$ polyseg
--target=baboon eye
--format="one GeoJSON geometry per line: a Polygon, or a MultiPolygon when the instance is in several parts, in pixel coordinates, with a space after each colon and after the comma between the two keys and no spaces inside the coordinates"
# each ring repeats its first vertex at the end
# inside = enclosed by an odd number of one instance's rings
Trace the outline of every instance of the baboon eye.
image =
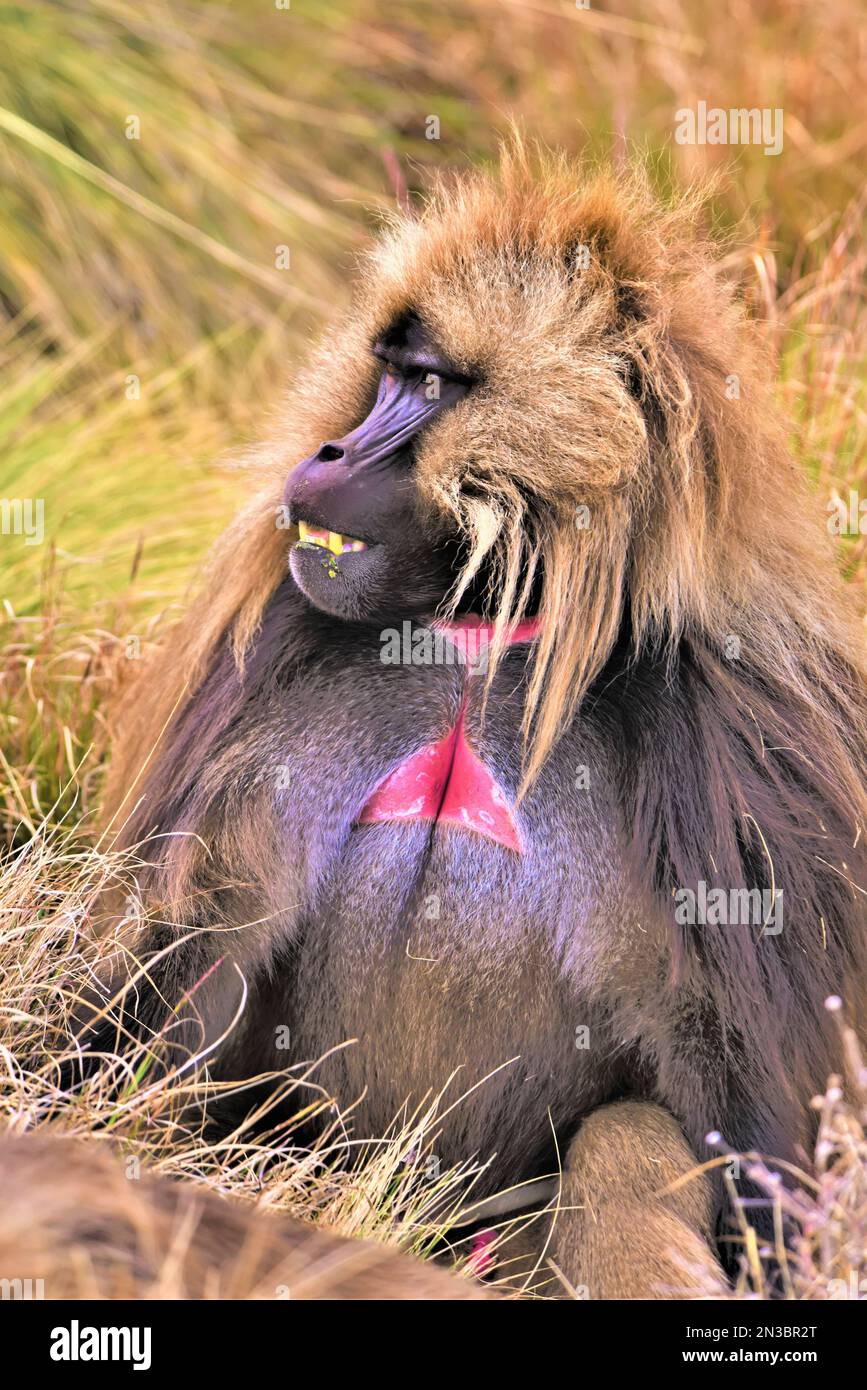
{"type": "Polygon", "coordinates": [[[402,380],[408,382],[413,390],[422,389],[439,393],[446,383],[456,379],[427,365],[401,365],[388,359],[382,359],[384,375],[393,380],[402,380]]]}

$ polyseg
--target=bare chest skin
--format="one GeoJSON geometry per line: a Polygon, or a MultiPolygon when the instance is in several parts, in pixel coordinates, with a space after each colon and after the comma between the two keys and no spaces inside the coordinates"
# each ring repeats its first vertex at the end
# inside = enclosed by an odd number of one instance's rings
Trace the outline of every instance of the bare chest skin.
{"type": "MultiPolygon", "coordinates": [[[[627,940],[634,905],[623,903],[617,829],[604,747],[590,730],[568,737],[554,766],[517,807],[514,796],[520,777],[520,708],[527,647],[516,643],[501,667],[483,712],[483,681],[459,665],[386,666],[359,634],[354,650],[327,655],[296,675],[286,696],[261,709],[254,741],[279,755],[284,773],[259,810],[272,818],[278,858],[275,875],[262,880],[265,914],[282,916],[286,944],[279,968],[260,969],[251,1007],[256,1018],[290,1025],[293,1060],[313,1060],[338,1047],[314,1076],[345,1108],[362,1098],[354,1113],[355,1134],[380,1136],[394,1120],[443,1094],[442,1158],[450,1163],[491,1154],[491,1128],[498,1129],[491,1184],[548,1170],[555,1159],[554,1132],[571,1132],[583,1112],[617,1092],[625,1061],[604,989],[620,939],[627,940]],[[508,830],[480,833],[469,818],[433,816],[423,798],[420,815],[369,816],[396,773],[423,750],[446,742],[459,724],[466,751],[494,786],[521,849],[507,847],[508,830]],[[611,929],[611,913],[622,916],[622,931],[611,929]]],[[[445,777],[441,805],[448,797],[460,779],[445,777]]]]}

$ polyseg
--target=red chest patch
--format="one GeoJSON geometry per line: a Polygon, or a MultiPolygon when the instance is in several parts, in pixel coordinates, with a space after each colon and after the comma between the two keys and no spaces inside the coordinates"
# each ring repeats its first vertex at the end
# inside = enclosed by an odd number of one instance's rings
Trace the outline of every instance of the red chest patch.
{"type": "MultiPolygon", "coordinates": [[[[362,811],[358,823],[379,823],[388,821],[417,819],[454,825],[479,834],[517,853],[523,850],[520,834],[509,799],[467,740],[464,727],[464,710],[463,706],[455,726],[441,739],[413,753],[380,784],[362,811]]],[[[492,629],[470,620],[442,629],[459,646],[472,633],[474,650],[491,640],[492,629]]],[[[531,640],[537,635],[538,624],[533,620],[515,626],[509,636],[509,645],[531,640]]]]}

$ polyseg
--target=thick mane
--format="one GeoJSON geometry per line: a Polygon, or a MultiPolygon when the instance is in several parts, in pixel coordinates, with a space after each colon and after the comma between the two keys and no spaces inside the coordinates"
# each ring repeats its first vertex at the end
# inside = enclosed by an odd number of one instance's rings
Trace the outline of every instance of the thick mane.
{"type": "MultiPolygon", "coordinates": [[[[618,753],[631,873],[668,910],[672,947],[667,1006],[686,1020],[678,1053],[687,1092],[695,1075],[715,1099],[713,1113],[739,1116],[745,1129],[724,1134],[734,1148],[756,1147],[793,1161],[792,1136],[808,1137],[804,1103],[840,1065],[838,1031],[823,1002],[842,991],[855,1014],[862,1006],[867,967],[867,934],[864,930],[865,848],[832,762],[819,750],[818,733],[781,686],[763,689],[757,677],[700,643],[683,640],[675,662],[662,655],[637,658],[624,635],[585,702],[586,717],[603,722],[618,753]],[[681,922],[674,906],[683,889],[701,890],[728,900],[744,891],[762,895],[759,918],[722,918],[722,925],[681,922]]],[[[840,696],[828,689],[828,706],[838,713],[858,698],[850,673],[839,672],[840,696]]],[[[854,758],[844,772],[848,782],[861,777],[854,758]]]]}
{"type": "MultiPolygon", "coordinates": [[[[373,388],[372,335],[410,307],[428,319],[457,362],[483,378],[477,394],[435,423],[418,456],[418,481],[430,500],[457,520],[467,536],[467,564],[450,598],[453,608],[484,562],[500,630],[528,604],[532,579],[541,575],[543,624],[525,711],[526,789],[627,629],[631,661],[650,655],[675,673],[687,652],[704,743],[699,763],[713,779],[710,852],[726,862],[750,815],[770,842],[783,820],[812,856],[818,824],[838,847],[855,843],[864,821],[865,680],[861,636],[803,481],[786,453],[783,429],[772,404],[761,338],[739,309],[701,234],[704,194],[691,189],[669,206],[656,198],[643,171],[590,173],[514,140],[496,169],[438,187],[418,218],[398,217],[365,261],[356,306],[324,342],[290,395],[269,443],[249,463],[255,496],[214,549],[197,602],[129,704],[113,765],[108,804],[123,819],[134,804],[160,736],[211,668],[220,645],[229,640],[240,668],[270,598],[286,572],[287,533],[276,524],[283,485],[290,468],[320,443],[357,423],[373,388]]],[[[678,781],[643,786],[635,804],[649,849],[663,832],[674,863],[684,816],[663,802],[678,781]]],[[[814,911],[812,879],[802,894],[814,911]]],[[[489,680],[501,654],[495,642],[489,680]]]]}

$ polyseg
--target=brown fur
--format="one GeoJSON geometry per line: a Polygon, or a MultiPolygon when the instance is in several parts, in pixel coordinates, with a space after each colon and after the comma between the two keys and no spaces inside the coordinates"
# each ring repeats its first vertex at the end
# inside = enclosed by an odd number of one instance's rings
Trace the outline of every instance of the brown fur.
{"type": "Polygon", "coordinates": [[[198,685],[223,634],[230,630],[239,662],[286,567],[286,535],[274,523],[288,469],[319,445],[354,425],[376,376],[368,344],[409,303],[417,308],[463,370],[483,369],[490,387],[436,422],[419,453],[419,482],[438,506],[455,517],[473,543],[454,601],[484,558],[495,558],[500,619],[521,608],[521,560],[544,566],[544,631],[525,713],[525,732],[534,731],[525,782],[530,781],[613,648],[626,602],[636,650],[694,640],[715,679],[726,637],[741,636],[759,676],[793,703],[806,760],[820,757],[855,825],[863,822],[865,795],[848,750],[867,743],[863,701],[849,692],[846,672],[864,674],[862,644],[817,531],[804,526],[805,488],[784,447],[784,434],[771,402],[761,340],[744,319],[699,232],[704,196],[696,189],[669,208],[655,200],[644,174],[583,176],[563,158],[531,156],[517,141],[504,153],[499,174],[476,174],[436,193],[418,219],[399,216],[364,265],[354,310],[331,330],[289,396],[272,443],[250,462],[265,485],[217,545],[201,597],[148,682],[146,709],[140,704],[115,755],[111,801],[128,805],[142,765],[165,725],[198,685]],[[589,506],[591,526],[577,532],[575,508],[589,506]],[[587,269],[571,269],[581,245],[590,252],[587,269]],[[738,377],[740,399],[725,396],[730,375],[738,377]],[[523,270],[519,286],[507,272],[518,260],[523,270]],[[340,381],[340,392],[323,390],[323,378],[340,381]]]}
{"type": "Polygon", "coordinates": [[[138,1298],[344,1300],[476,1300],[486,1298],[486,1289],[475,1280],[450,1277],[445,1271],[372,1241],[349,1240],[286,1218],[260,1214],[198,1186],[149,1177],[127,1178],[119,1156],[102,1144],[29,1136],[0,1142],[0,1185],[5,1196],[0,1207],[0,1278],[43,1279],[45,1297],[52,1300],[138,1298]]]}
{"type": "Polygon", "coordinates": [[[711,1249],[714,1235],[713,1198],[707,1178],[699,1175],[670,1193],[667,1189],[688,1174],[695,1161],[675,1121],[662,1108],[634,1102],[624,1102],[600,1108],[585,1120],[567,1152],[560,1204],[569,1208],[569,1218],[555,1225],[548,1253],[556,1268],[573,1271],[591,1299],[664,1299],[726,1296],[727,1285],[711,1249]]]}

